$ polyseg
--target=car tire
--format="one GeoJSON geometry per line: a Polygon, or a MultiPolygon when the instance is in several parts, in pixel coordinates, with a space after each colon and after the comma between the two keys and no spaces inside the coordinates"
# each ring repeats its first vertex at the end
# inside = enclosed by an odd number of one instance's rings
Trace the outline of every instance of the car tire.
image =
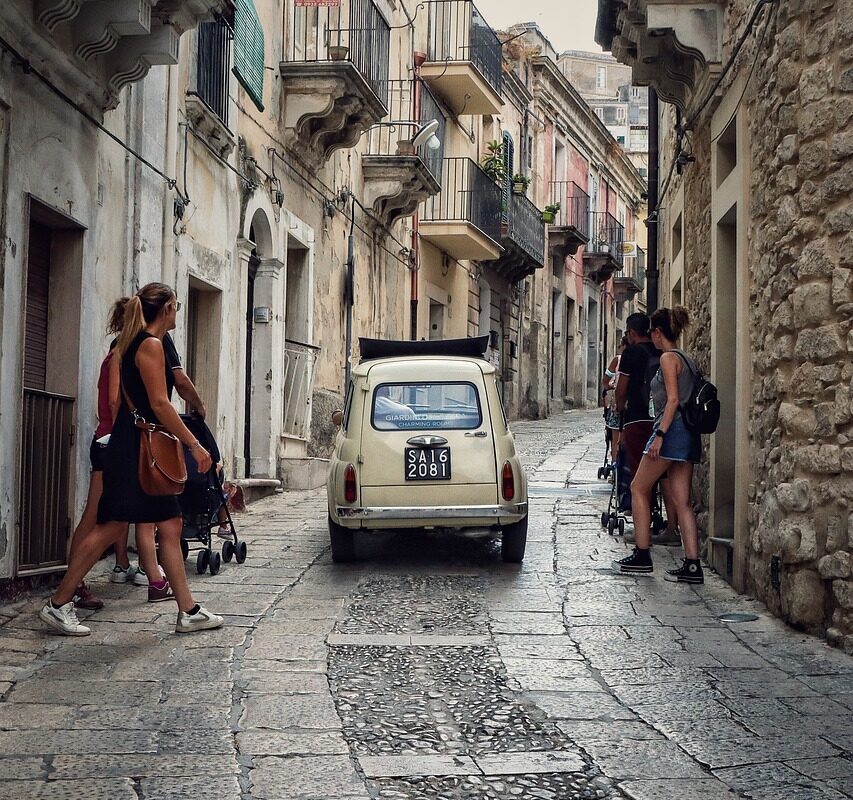
{"type": "Polygon", "coordinates": [[[509,563],[521,563],[524,557],[526,545],[528,526],[528,518],[526,515],[521,521],[502,527],[501,552],[503,561],[509,563]]]}
{"type": "Polygon", "coordinates": [[[354,531],[347,529],[333,521],[330,515],[328,518],[328,526],[330,538],[332,558],[333,562],[338,563],[346,563],[355,560],[355,552],[354,531]]]}

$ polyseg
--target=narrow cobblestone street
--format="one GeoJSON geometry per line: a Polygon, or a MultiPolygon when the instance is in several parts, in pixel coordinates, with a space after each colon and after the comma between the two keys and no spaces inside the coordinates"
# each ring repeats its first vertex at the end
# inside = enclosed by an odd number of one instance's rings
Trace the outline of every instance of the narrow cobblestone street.
{"type": "Polygon", "coordinates": [[[173,635],[174,611],[170,606],[144,604],[142,589],[94,581],[107,606],[88,617],[94,633],[85,639],[68,639],[46,633],[35,615],[45,595],[0,608],[0,798],[275,800],[573,798],[823,800],[853,797],[853,658],[784,626],[710,573],[703,587],[666,584],[661,575],[682,551],[656,547],[653,579],[612,576],[608,564],[627,547],[598,525],[610,486],[595,479],[605,449],[598,412],[569,412],[547,421],[513,425],[529,473],[532,516],[526,561],[520,566],[503,564],[495,545],[438,536],[385,534],[360,541],[360,561],[350,566],[333,565],[329,555],[324,491],[288,493],[258,502],[236,520],[250,547],[245,565],[225,564],[220,575],[199,577],[187,562],[198,601],[228,616],[226,628],[183,638],[173,635]],[[755,622],[724,624],[718,618],[727,611],[758,614],[755,622]]]}

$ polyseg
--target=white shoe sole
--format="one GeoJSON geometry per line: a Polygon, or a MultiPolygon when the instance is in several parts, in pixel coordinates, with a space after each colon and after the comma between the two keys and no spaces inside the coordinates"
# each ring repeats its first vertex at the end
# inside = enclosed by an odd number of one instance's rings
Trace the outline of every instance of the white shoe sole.
{"type": "Polygon", "coordinates": [[[124,584],[128,583],[128,576],[125,574],[112,573],[111,571],[110,576],[110,582],[118,584],[124,584]]]}
{"type": "Polygon", "coordinates": [[[196,624],[191,627],[183,627],[176,624],[175,631],[177,633],[191,633],[200,631],[217,629],[223,626],[224,620],[217,621],[213,620],[209,620],[199,624],[196,624]]]}
{"type": "Polygon", "coordinates": [[[46,624],[64,635],[73,636],[85,636],[90,635],[91,630],[83,626],[72,631],[68,629],[58,620],[50,614],[45,612],[43,607],[39,613],[40,619],[46,624]]]}

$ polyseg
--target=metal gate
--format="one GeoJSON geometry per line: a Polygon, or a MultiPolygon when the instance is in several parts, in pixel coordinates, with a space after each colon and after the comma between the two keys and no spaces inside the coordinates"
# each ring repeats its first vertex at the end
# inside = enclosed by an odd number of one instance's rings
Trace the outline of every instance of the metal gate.
{"type": "Polygon", "coordinates": [[[22,434],[21,443],[21,482],[19,512],[18,574],[22,575],[53,571],[64,567],[66,560],[66,548],[71,526],[69,511],[69,490],[73,436],[73,420],[74,398],[25,387],[23,394],[22,434]]]}

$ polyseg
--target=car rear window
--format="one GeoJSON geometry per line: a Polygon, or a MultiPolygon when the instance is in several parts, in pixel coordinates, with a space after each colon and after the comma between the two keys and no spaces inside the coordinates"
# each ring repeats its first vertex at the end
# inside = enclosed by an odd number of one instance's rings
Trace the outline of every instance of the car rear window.
{"type": "Polygon", "coordinates": [[[374,428],[385,431],[404,430],[466,430],[479,428],[482,422],[482,415],[478,391],[473,384],[465,382],[431,382],[425,383],[380,384],[373,394],[372,423],[374,428]]]}

